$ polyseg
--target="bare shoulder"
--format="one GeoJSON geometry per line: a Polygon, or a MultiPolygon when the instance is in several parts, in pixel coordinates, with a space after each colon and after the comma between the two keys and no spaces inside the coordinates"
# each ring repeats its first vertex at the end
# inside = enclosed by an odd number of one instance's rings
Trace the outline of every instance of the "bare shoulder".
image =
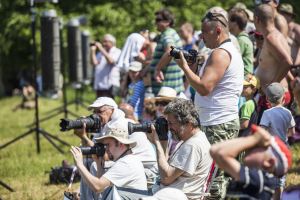
{"type": "Polygon", "coordinates": [[[213,60],[214,59],[218,59],[216,60],[223,59],[228,59],[230,60],[231,55],[229,54],[231,53],[226,50],[222,48],[218,48],[214,50],[211,56],[213,60]]]}
{"type": "Polygon", "coordinates": [[[277,30],[272,31],[271,33],[267,35],[266,40],[266,42],[271,44],[276,45],[274,46],[280,45],[284,43],[287,43],[287,41],[283,34],[281,33],[276,29],[277,30]]]}

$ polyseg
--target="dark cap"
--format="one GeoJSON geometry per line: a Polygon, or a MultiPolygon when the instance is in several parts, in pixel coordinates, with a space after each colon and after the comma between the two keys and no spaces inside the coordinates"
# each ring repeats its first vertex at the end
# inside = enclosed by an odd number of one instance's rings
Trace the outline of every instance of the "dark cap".
{"type": "Polygon", "coordinates": [[[266,89],[265,93],[268,99],[271,103],[277,103],[283,96],[285,92],[284,87],[279,83],[275,82],[271,84],[266,88],[266,89]]]}

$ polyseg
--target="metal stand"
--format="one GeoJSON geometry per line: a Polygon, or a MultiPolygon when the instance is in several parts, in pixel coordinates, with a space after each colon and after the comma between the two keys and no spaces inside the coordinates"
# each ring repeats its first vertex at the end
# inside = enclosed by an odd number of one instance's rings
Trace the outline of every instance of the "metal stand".
{"type": "Polygon", "coordinates": [[[2,181],[0,179],[0,185],[2,186],[11,192],[12,192],[16,191],[13,189],[8,185],[2,181]]]}
{"type": "MultiPolygon", "coordinates": [[[[19,136],[8,142],[0,146],[0,149],[2,149],[13,143],[14,143],[32,133],[36,133],[36,146],[38,155],[41,151],[40,146],[40,134],[46,138],[60,153],[64,153],[64,151],[52,140],[55,140],[60,143],[64,145],[69,147],[71,145],[66,142],[51,134],[45,131],[40,128],[39,112],[38,103],[38,92],[37,92],[35,94],[35,126],[19,136]]],[[[36,28],[36,13],[34,7],[34,2],[35,1],[31,0],[30,3],[31,24],[32,40],[33,44],[32,45],[32,52],[33,66],[34,82],[34,86],[35,90],[38,91],[38,86],[36,78],[37,76],[37,66],[36,61],[37,63],[36,56],[36,40],[35,36],[36,28]]]]}

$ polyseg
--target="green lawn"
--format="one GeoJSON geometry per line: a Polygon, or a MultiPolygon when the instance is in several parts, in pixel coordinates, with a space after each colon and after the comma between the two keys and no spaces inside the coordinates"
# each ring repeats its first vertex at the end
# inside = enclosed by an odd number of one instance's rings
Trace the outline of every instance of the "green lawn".
{"type": "MultiPolygon", "coordinates": [[[[61,146],[66,153],[61,155],[45,138],[41,136],[41,153],[37,155],[36,151],[35,134],[32,134],[24,138],[0,151],[0,179],[11,186],[17,192],[10,192],[0,186],[0,199],[30,199],[34,200],[49,199],[62,199],[64,190],[66,189],[66,185],[49,185],[49,174],[45,171],[49,171],[52,166],[58,166],[64,158],[73,163],[69,147],[61,146]]],[[[19,110],[13,113],[12,110],[20,101],[21,97],[11,97],[0,100],[1,109],[0,112],[0,145],[20,135],[28,130],[26,126],[34,121],[34,110],[19,110]]],[[[60,133],[58,124],[60,118],[64,118],[62,114],[45,122],[41,123],[41,127],[45,130],[62,139],[72,145],[79,145],[79,139],[73,135],[72,131],[60,133]]],[[[293,167],[287,178],[287,185],[294,185],[300,183],[300,163],[299,159],[300,145],[293,145],[293,158],[294,160],[293,167]]],[[[52,109],[61,105],[61,100],[52,100],[40,98],[40,109],[41,117],[47,116],[52,109]]],[[[74,105],[68,108],[72,111],[78,113],[78,115],[88,115],[89,113],[86,109],[81,108],[77,112],[74,105]]],[[[91,92],[86,96],[91,102],[95,96],[91,92]]],[[[80,185],[78,183],[73,186],[74,189],[80,185]]]]}

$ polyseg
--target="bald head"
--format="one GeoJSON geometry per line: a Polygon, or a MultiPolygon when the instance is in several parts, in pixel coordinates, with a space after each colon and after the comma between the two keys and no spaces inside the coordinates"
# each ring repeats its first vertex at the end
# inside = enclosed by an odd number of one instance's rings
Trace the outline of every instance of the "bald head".
{"type": "Polygon", "coordinates": [[[134,116],[134,108],[129,104],[125,103],[121,103],[119,106],[119,109],[123,111],[125,113],[125,117],[131,119],[136,120],[134,116]]]}
{"type": "Polygon", "coordinates": [[[274,13],[273,9],[270,5],[266,4],[262,4],[258,5],[255,9],[255,17],[256,17],[264,24],[270,23],[274,23],[274,13]]]}

